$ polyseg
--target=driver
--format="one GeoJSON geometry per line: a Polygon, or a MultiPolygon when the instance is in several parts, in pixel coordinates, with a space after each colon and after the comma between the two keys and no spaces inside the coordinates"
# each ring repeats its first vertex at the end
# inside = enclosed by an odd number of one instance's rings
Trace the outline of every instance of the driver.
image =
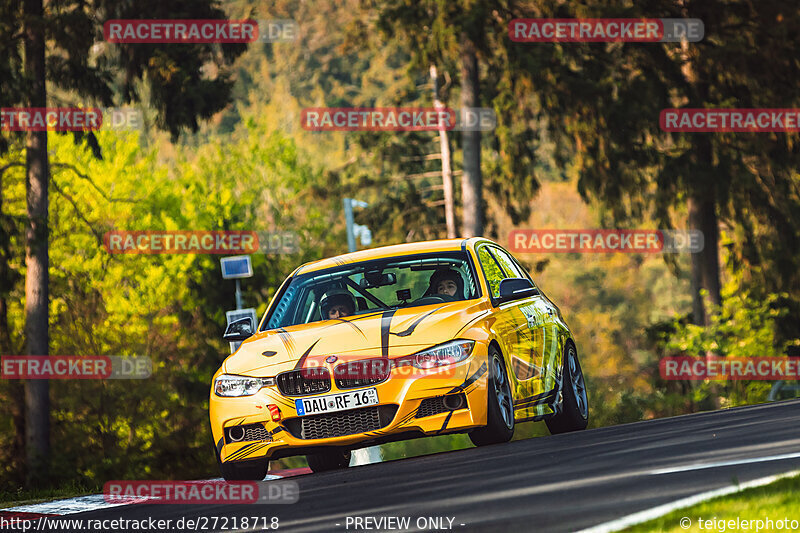
{"type": "Polygon", "coordinates": [[[430,279],[428,294],[435,295],[447,295],[455,297],[457,299],[464,299],[464,284],[463,279],[459,273],[452,269],[438,269],[433,274],[430,279]]]}
{"type": "Polygon", "coordinates": [[[343,288],[328,290],[320,300],[320,308],[322,319],[335,319],[353,315],[355,308],[355,300],[348,290],[343,288]]]}

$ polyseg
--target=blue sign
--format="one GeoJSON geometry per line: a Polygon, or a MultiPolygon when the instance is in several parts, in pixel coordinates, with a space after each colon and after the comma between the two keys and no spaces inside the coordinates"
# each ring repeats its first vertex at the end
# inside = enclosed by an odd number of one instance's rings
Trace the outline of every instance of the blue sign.
{"type": "Polygon", "coordinates": [[[250,256],[246,255],[241,256],[226,257],[220,259],[223,280],[224,279],[247,278],[252,277],[253,273],[250,256]]]}

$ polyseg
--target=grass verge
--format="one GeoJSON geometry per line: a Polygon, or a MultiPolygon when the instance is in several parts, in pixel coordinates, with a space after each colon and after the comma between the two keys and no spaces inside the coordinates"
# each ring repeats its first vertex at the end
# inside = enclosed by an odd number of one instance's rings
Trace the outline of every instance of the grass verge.
{"type": "Polygon", "coordinates": [[[10,491],[0,491],[0,510],[7,508],[44,502],[53,500],[70,498],[80,496],[92,494],[98,494],[102,492],[102,487],[92,487],[83,485],[73,484],[56,488],[44,489],[33,489],[31,490],[21,489],[10,491]]]}
{"type": "Polygon", "coordinates": [[[779,480],[767,485],[752,488],[730,495],[712,499],[694,506],[672,512],[664,516],[624,530],[628,532],[644,532],[659,531],[675,533],[715,531],[719,532],[742,531],[790,531],[800,529],[800,475],[779,480]]]}

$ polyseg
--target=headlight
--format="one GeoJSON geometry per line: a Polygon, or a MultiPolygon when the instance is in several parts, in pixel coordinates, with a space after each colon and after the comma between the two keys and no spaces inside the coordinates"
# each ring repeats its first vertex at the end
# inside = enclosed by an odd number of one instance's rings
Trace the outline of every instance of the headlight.
{"type": "Polygon", "coordinates": [[[222,374],[215,379],[214,386],[214,390],[216,395],[224,397],[237,397],[253,395],[265,386],[270,386],[275,384],[274,378],[262,378],[241,376],[222,374]]]}
{"type": "Polygon", "coordinates": [[[464,360],[471,354],[475,341],[467,340],[458,340],[446,343],[412,355],[396,359],[395,366],[405,366],[410,364],[419,369],[428,369],[455,364],[464,360]]]}

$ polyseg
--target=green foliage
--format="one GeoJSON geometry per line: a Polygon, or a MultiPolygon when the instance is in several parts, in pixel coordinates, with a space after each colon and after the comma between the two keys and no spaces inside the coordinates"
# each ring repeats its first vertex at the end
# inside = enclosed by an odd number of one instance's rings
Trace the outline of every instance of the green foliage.
{"type": "Polygon", "coordinates": [[[750,295],[729,288],[724,297],[724,304],[720,307],[712,307],[711,323],[707,328],[688,323],[679,323],[676,330],[666,343],[666,348],[688,354],[701,354],[710,352],[719,355],[738,357],[777,357],[785,354],[785,348],[776,346],[774,322],[779,317],[785,314],[786,310],[776,309],[774,305],[778,299],[778,295],[771,295],[765,299],[753,299],[750,295]]]}
{"type": "Polygon", "coordinates": [[[635,43],[563,43],[550,46],[550,61],[532,54],[529,60],[531,67],[538,60],[543,68],[526,70],[536,75],[533,80],[559,153],[574,157],[579,175],[578,188],[584,198],[602,201],[608,223],[627,223],[654,220],[663,229],[675,225],[689,197],[706,196],[714,205],[712,211],[736,236],[725,244],[739,263],[734,269],[743,268],[764,276],[761,282],[771,292],[790,292],[796,299],[799,286],[796,251],[800,246],[800,195],[797,188],[797,168],[800,161],[796,133],[670,133],[661,131],[658,118],[664,108],[766,108],[795,106],[800,102],[795,82],[800,76],[800,64],[789,59],[800,44],[800,15],[779,0],[765,0],[756,5],[744,0],[719,0],[687,4],[658,0],[619,3],[600,0],[582,5],[563,3],[552,13],[543,13],[539,16],[584,17],[607,16],[630,17],[697,17],[704,22],[705,38],[684,48],[680,42],[643,45],[635,43]]]}
{"type": "MultiPolygon", "coordinates": [[[[709,355],[742,358],[765,357],[785,357],[791,341],[780,342],[776,337],[776,323],[790,311],[780,306],[781,298],[787,296],[771,294],[764,298],[754,297],[751,291],[743,290],[736,282],[731,282],[723,289],[723,306],[713,306],[708,304],[711,311],[711,322],[706,328],[682,321],[676,321],[672,332],[663,338],[666,351],[674,354],[700,356],[709,355]]],[[[719,398],[721,405],[734,406],[765,402],[773,382],[765,381],[727,381],[723,382],[706,380],[692,391],[695,402],[702,403],[711,398],[719,398]]],[[[800,339],[795,339],[792,344],[800,347],[800,339]]]]}
{"type": "MultiPolygon", "coordinates": [[[[141,147],[135,135],[100,132],[99,139],[105,149],[105,158],[99,161],[61,136],[51,136],[54,193],[51,206],[51,343],[53,355],[134,355],[151,357],[154,364],[153,378],[139,381],[52,381],[51,386],[53,449],[52,484],[70,481],[93,486],[113,478],[187,478],[216,476],[207,416],[210,379],[228,349],[220,339],[225,323],[224,310],[233,308],[233,284],[220,278],[217,255],[110,255],[103,245],[103,233],[113,230],[213,230],[296,231],[301,238],[302,253],[290,256],[254,255],[255,276],[243,283],[245,305],[263,312],[276,287],[300,263],[334,253],[336,245],[324,215],[336,208],[309,193],[309,186],[321,178],[305,164],[292,141],[251,120],[235,139],[217,139],[191,151],[180,150],[168,166],[159,162],[158,151],[141,147]],[[307,204],[307,209],[293,210],[292,205],[307,204]]],[[[13,401],[0,402],[2,464],[7,466],[1,484],[10,491],[19,479],[19,456],[13,454],[13,401]]],[[[22,172],[9,172],[6,187],[8,213],[14,214],[24,211],[22,172]]],[[[22,286],[18,282],[9,297],[10,329],[16,338],[23,329],[22,286]]],[[[17,383],[0,382],[0,397],[11,398],[17,383]]]]}

